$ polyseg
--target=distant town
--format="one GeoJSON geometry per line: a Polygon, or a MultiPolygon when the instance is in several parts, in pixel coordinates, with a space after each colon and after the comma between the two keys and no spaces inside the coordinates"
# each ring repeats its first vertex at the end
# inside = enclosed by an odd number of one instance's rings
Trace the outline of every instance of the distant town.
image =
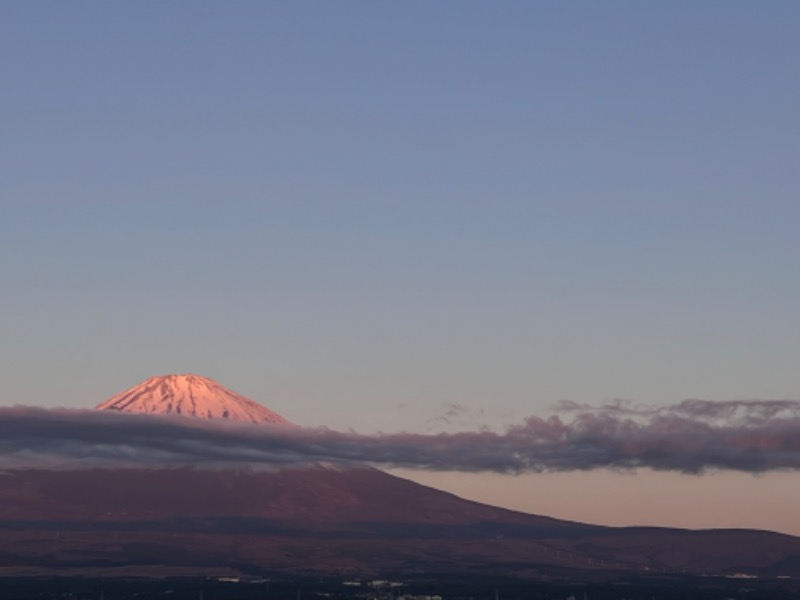
{"type": "Polygon", "coordinates": [[[174,600],[688,600],[796,600],[800,595],[800,586],[797,581],[726,577],[675,577],[631,579],[626,578],[613,581],[571,580],[528,581],[509,578],[484,577],[397,579],[343,579],[314,577],[282,578],[225,576],[156,578],[20,577],[0,576],[0,596],[4,600],[145,600],[153,599],[174,600]]]}

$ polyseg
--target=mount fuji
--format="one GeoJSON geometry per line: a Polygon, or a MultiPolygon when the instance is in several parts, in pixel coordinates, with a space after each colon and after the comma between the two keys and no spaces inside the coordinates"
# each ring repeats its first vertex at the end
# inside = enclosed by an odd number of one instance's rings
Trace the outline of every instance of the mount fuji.
{"type": "MultiPolygon", "coordinates": [[[[762,577],[800,578],[800,538],[771,532],[748,530],[688,530],[647,527],[615,528],[571,522],[483,505],[370,468],[344,468],[333,464],[262,472],[230,469],[152,468],[41,469],[0,472],[0,573],[52,573],[112,575],[151,574],[156,567],[162,573],[204,573],[226,569],[245,573],[402,575],[432,573],[497,575],[529,578],[649,576],[653,574],[750,574],[762,577]]],[[[252,424],[297,427],[279,415],[207,378],[189,374],[153,377],[99,404],[96,409],[191,418],[240,420],[252,424]]]]}
{"type": "Polygon", "coordinates": [[[211,420],[216,419],[227,419],[258,424],[265,423],[269,424],[290,425],[288,421],[278,414],[255,402],[230,390],[212,379],[193,374],[172,374],[152,377],[118,394],[99,404],[95,409],[150,414],[177,414],[211,420]]]}

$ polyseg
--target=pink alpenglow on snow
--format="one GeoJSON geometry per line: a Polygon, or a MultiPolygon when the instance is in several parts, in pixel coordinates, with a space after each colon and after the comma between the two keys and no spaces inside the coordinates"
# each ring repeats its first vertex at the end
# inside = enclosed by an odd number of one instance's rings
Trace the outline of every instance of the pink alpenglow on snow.
{"type": "Polygon", "coordinates": [[[98,405],[96,409],[134,413],[157,414],[176,414],[210,420],[215,419],[226,419],[258,424],[292,425],[289,421],[259,404],[230,390],[211,379],[192,374],[154,376],[129,389],[114,396],[98,405]]]}

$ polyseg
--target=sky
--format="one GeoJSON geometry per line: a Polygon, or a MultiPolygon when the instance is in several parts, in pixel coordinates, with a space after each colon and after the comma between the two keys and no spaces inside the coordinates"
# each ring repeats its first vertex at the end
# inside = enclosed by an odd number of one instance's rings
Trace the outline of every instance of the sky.
{"type": "MultiPolygon", "coordinates": [[[[5,2],[0,10],[0,367],[4,405],[88,408],[152,375],[191,372],[206,375],[302,425],[371,434],[503,431],[533,416],[547,417],[561,401],[598,406],[620,399],[651,407],[673,406],[689,398],[720,402],[800,398],[800,279],[797,275],[800,155],[799,5],[793,2],[346,2],[5,2]]],[[[603,523],[762,527],[800,534],[794,511],[800,496],[797,471],[688,473],[599,469],[514,475],[407,470],[396,472],[475,499],[554,516],[603,523]]]]}

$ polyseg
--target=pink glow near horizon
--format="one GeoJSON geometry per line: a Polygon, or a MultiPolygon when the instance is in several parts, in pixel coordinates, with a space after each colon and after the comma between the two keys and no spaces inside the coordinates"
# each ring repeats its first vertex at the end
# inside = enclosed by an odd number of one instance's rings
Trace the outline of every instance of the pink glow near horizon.
{"type": "Polygon", "coordinates": [[[795,472],[777,472],[761,475],[726,472],[711,473],[700,476],[640,470],[633,474],[604,470],[587,472],[534,474],[515,476],[492,474],[436,473],[396,468],[391,473],[483,503],[568,520],[615,526],[658,526],[696,529],[717,528],[756,528],[800,535],[800,522],[797,518],[797,507],[800,500],[800,478],[795,472]]]}

